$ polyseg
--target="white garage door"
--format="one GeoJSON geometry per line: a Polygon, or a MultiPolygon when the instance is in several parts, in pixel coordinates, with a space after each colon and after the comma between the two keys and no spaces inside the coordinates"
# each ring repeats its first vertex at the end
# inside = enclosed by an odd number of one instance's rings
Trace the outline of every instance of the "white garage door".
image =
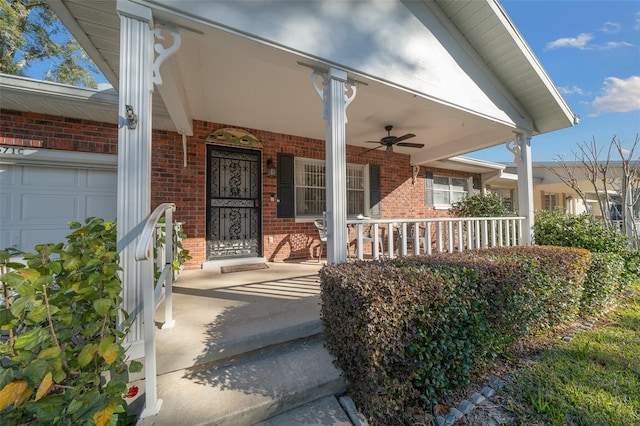
{"type": "Polygon", "coordinates": [[[70,233],[67,222],[72,221],[84,222],[85,218],[90,216],[101,217],[108,220],[114,220],[116,216],[116,197],[117,175],[115,170],[105,169],[85,168],[76,166],[55,167],[48,165],[14,164],[0,164],[0,248],[14,247],[20,250],[31,252],[36,244],[65,241],[64,237],[70,233]]]}

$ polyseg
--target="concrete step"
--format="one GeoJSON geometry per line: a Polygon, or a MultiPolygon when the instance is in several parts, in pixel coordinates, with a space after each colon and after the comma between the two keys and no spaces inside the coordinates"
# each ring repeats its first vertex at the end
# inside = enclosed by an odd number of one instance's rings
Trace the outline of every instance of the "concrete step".
{"type": "MultiPolygon", "coordinates": [[[[227,359],[220,362],[198,365],[193,368],[171,372],[158,377],[158,398],[163,400],[159,414],[140,420],[138,425],[252,425],[326,397],[343,393],[347,389],[339,371],[332,363],[333,358],[323,346],[324,341],[321,335],[272,346],[238,357],[227,359]]],[[[330,416],[345,414],[337,410],[327,408],[328,412],[323,412],[322,419],[336,423],[308,423],[313,424],[344,424],[342,417],[334,419],[330,416]]],[[[133,410],[144,402],[144,380],[132,383],[140,388],[138,399],[130,405],[133,410]]],[[[289,413],[293,415],[306,415],[311,422],[314,410],[323,411],[322,405],[314,404],[307,409],[306,414],[289,413]]],[[[288,423],[266,423],[271,425],[288,423]]]]}

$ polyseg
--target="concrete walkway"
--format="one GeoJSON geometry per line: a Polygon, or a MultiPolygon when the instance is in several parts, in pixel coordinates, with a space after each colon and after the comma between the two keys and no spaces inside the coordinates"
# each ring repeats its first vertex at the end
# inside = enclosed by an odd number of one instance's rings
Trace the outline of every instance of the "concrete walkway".
{"type": "MultiPolygon", "coordinates": [[[[333,359],[323,347],[322,326],[319,317],[320,307],[318,271],[322,265],[315,262],[296,263],[268,263],[268,269],[222,274],[219,268],[183,272],[175,284],[173,305],[176,324],[173,329],[157,331],[158,398],[164,400],[159,414],[139,421],[141,425],[186,425],[207,424],[251,425],[264,420],[264,425],[289,424],[309,425],[352,424],[333,397],[346,390],[339,371],[332,364],[333,359]]],[[[131,405],[139,410],[143,402],[144,381],[138,380],[134,384],[140,387],[140,393],[131,405]]],[[[160,326],[164,317],[164,306],[159,307],[156,318],[160,326]]]]}

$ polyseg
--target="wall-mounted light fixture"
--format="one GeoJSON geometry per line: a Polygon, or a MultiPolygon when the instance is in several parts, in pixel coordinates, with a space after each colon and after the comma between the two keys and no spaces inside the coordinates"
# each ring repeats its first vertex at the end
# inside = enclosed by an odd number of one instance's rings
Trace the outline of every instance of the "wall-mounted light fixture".
{"type": "Polygon", "coordinates": [[[267,177],[275,178],[277,175],[277,170],[276,166],[274,162],[270,157],[267,161],[267,177]]]}
{"type": "Polygon", "coordinates": [[[138,122],[138,118],[137,114],[134,113],[133,108],[131,105],[125,105],[126,112],[125,117],[127,121],[127,127],[131,130],[132,130],[136,129],[138,122]]]}

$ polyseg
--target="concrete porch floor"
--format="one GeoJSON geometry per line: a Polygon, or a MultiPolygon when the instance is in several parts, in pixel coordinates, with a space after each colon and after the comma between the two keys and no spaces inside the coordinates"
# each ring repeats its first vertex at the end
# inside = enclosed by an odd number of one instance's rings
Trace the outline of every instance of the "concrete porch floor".
{"type": "MultiPolygon", "coordinates": [[[[156,333],[158,375],[204,363],[221,360],[264,347],[320,333],[323,329],[319,318],[320,308],[320,288],[317,273],[324,263],[313,261],[304,262],[268,263],[268,269],[228,273],[221,273],[220,268],[184,271],[180,274],[173,288],[173,317],[176,323],[173,328],[165,330],[158,329],[156,333]]],[[[159,327],[164,320],[164,304],[161,304],[155,316],[159,327]]]]}
{"type": "MultiPolygon", "coordinates": [[[[343,393],[346,389],[339,370],[332,364],[333,357],[324,349],[320,316],[320,285],[317,273],[324,263],[307,261],[294,263],[268,263],[267,269],[222,274],[219,268],[183,272],[173,286],[173,317],[176,323],[172,329],[160,330],[164,317],[164,304],[156,311],[156,343],[158,378],[158,398],[163,401],[159,414],[138,421],[138,425],[252,425],[261,421],[266,425],[352,425],[334,396],[343,393]]],[[[140,388],[138,396],[129,402],[131,413],[141,413],[144,402],[144,380],[131,382],[140,388]]]]}

